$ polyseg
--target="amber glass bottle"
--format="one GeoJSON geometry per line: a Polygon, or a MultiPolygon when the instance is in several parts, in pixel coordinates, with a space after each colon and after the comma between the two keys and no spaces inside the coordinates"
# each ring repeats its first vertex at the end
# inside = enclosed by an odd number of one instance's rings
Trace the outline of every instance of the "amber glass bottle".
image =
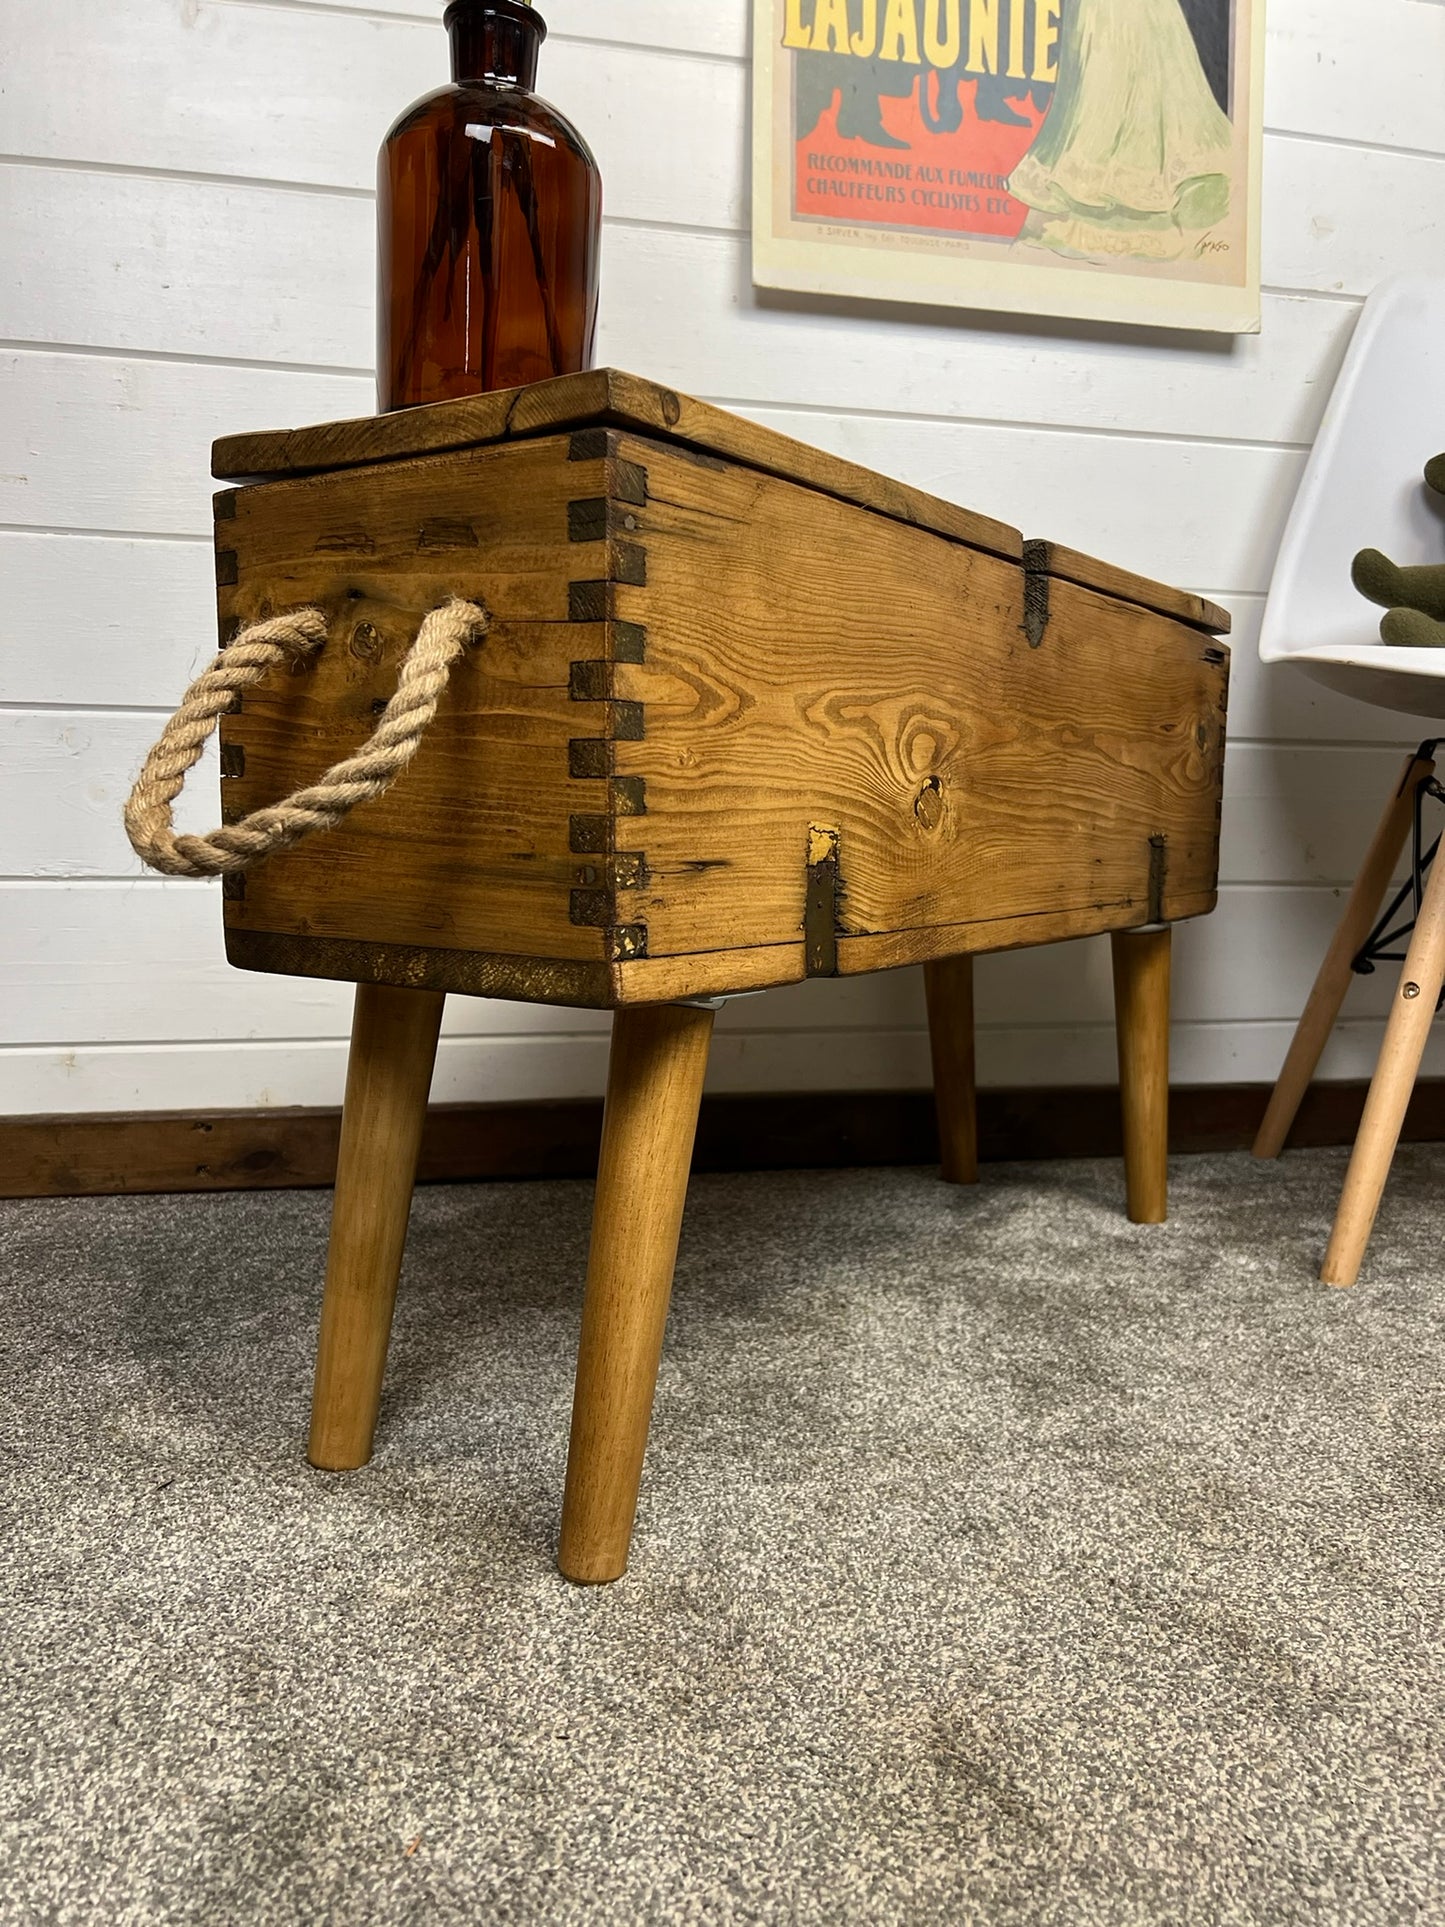
{"type": "Polygon", "coordinates": [[[453,84],[427,96],[403,113],[384,140],[378,164],[378,405],[384,411],[527,383],[591,366],[594,345],[600,241],[601,185],[597,164],[575,128],[532,91],[546,22],[525,0],[453,0],[444,16],[451,43],[453,84]]]}

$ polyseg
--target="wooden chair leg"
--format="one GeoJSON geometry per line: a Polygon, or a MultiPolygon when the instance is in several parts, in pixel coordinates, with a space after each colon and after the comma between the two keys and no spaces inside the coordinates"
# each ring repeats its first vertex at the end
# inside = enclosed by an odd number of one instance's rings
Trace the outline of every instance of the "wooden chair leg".
{"type": "Polygon", "coordinates": [[[618,1579],[626,1568],[713,1022],[712,1010],[669,1004],[618,1011],[614,1023],[582,1325],[558,1560],[563,1575],[581,1584],[618,1579]]]}
{"type": "Polygon", "coordinates": [[[1266,1159],[1279,1157],[1337,1018],[1352,978],[1351,964],[1370,933],[1413,822],[1416,789],[1435,769],[1434,761],[1415,752],[1406,759],[1398,784],[1386,805],[1304,1009],[1254,1143],[1253,1156],[1266,1159]]]}
{"type": "Polygon", "coordinates": [[[1143,1224],[1163,1223],[1167,1216],[1167,1184],[1171,931],[1167,927],[1112,933],[1112,949],[1128,1214],[1132,1222],[1143,1224]]]}
{"type": "Polygon", "coordinates": [[[972,1184],[978,1180],[973,957],[963,955],[924,964],[924,975],[942,1175],[951,1184],[972,1184]]]}
{"type": "Polygon", "coordinates": [[[1351,1286],[1356,1282],[1434,1017],[1445,972],[1445,859],[1442,855],[1432,868],[1388,1022],[1322,1269],[1321,1281],[1336,1286],[1351,1286]]]}
{"type": "Polygon", "coordinates": [[[354,1469],[370,1458],[423,1125],[445,999],[442,993],[360,984],[356,993],[314,1391],[308,1456],[314,1465],[331,1470],[354,1469]]]}

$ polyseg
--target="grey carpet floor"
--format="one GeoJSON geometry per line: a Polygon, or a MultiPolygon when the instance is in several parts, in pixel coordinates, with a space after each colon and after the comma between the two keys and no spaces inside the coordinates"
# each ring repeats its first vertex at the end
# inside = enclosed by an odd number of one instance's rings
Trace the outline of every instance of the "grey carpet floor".
{"type": "Polygon", "coordinates": [[[924,1170],[702,1177],[691,1196],[631,1573],[611,1589],[571,1589],[552,1569],[590,1191],[573,1183],[430,1189],[418,1194],[376,1460],[344,1478],[310,1471],[302,1447],[329,1198],[313,1192],[0,1206],[0,1917],[6,1922],[1404,1922],[1445,1920],[1445,1473],[1440,1396],[1445,1310],[1439,1255],[1445,1148],[1401,1151],[1363,1284],[1343,1294],[1313,1282],[1343,1169],[1343,1153],[1181,1160],[1167,1229],[1129,1227],[1112,1163],[990,1168],[977,1192],[951,1191],[924,1170]]]}

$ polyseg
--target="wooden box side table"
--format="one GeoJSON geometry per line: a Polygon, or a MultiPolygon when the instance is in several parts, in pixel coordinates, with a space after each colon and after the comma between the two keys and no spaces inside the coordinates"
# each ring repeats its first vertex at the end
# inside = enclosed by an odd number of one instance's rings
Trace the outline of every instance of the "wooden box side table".
{"type": "Polygon", "coordinates": [[[820,976],[925,964],[947,1175],[972,1176],[971,955],[1110,930],[1115,941],[1132,1212],[1162,1217],[1170,925],[1214,906],[1227,684],[1226,615],[1196,598],[1112,569],[631,376],[601,370],[499,395],[216,445],[217,476],[246,483],[215,498],[221,631],[307,603],[330,618],[330,641],[306,667],[261,684],[222,725],[223,812],[230,821],[306,782],[365,738],[422,617],[451,594],[483,602],[492,620],[484,643],[460,662],[421,752],[402,780],[339,827],[226,884],[226,950],[238,967],[349,979],[359,984],[313,1421],[312,1458],[345,1467],[369,1456],[421,1123],[446,991],[613,1009],[616,1015],[560,1558],[571,1577],[614,1578],[625,1562],[713,1015],[700,1001],[820,976]]]}

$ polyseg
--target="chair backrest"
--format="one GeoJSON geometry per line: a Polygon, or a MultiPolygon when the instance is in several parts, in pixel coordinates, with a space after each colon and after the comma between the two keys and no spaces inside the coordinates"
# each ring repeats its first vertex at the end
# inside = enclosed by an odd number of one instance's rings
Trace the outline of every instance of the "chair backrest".
{"type": "MultiPolygon", "coordinates": [[[[1420,476],[1426,460],[1445,449],[1445,277],[1402,276],[1381,285],[1367,301],[1329,403],[1286,528],[1270,587],[1259,647],[1265,662],[1330,654],[1349,662],[1367,650],[1379,661],[1379,611],[1358,594],[1350,580],[1351,558],[1363,547],[1379,548],[1398,563],[1445,562],[1445,502],[1426,488],[1420,476]]],[[[1407,650],[1399,656],[1418,659],[1435,651],[1407,650]]],[[[1426,672],[1445,677],[1445,658],[1426,672]]]]}

